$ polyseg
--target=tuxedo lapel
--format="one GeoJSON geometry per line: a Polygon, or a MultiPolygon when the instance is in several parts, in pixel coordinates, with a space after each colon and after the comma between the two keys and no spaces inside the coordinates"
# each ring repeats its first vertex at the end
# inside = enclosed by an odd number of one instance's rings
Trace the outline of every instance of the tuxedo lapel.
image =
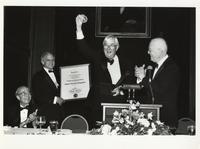
{"type": "Polygon", "coordinates": [[[109,82],[107,83],[111,83],[112,81],[110,74],[107,67],[107,61],[103,61],[101,65],[102,68],[105,75],[107,81],[108,79],[109,82]]]}
{"type": "Polygon", "coordinates": [[[156,73],[154,77],[154,79],[160,74],[158,73],[162,73],[161,72],[167,64],[170,59],[169,56],[160,67],[156,73]]]}
{"type": "Polygon", "coordinates": [[[50,86],[57,89],[54,83],[50,77],[44,69],[43,68],[44,79],[47,81],[50,86]]]}

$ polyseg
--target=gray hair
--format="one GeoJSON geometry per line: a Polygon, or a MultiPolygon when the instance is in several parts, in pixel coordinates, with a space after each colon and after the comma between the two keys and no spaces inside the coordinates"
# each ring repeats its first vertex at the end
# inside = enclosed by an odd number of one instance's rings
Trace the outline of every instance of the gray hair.
{"type": "Polygon", "coordinates": [[[114,43],[117,47],[118,50],[119,46],[119,42],[117,37],[113,35],[109,35],[105,37],[103,41],[103,45],[105,45],[108,40],[110,40],[114,41],[114,43]]]}
{"type": "Polygon", "coordinates": [[[19,95],[19,91],[23,88],[25,88],[30,92],[29,88],[26,86],[21,86],[17,88],[15,94],[15,96],[18,96],[19,95]]]}
{"type": "Polygon", "coordinates": [[[51,55],[55,58],[54,54],[50,52],[46,51],[42,53],[40,59],[41,57],[41,62],[44,58],[45,57],[48,55],[51,55]]]}

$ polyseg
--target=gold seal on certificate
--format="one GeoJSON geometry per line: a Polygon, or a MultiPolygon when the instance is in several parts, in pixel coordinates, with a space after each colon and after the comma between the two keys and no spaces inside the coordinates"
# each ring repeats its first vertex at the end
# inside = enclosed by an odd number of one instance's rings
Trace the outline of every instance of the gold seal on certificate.
{"type": "Polygon", "coordinates": [[[82,65],[77,65],[60,67],[61,84],[60,95],[64,100],[82,99],[88,98],[87,97],[90,87],[90,77],[89,64],[80,64],[82,65]]]}

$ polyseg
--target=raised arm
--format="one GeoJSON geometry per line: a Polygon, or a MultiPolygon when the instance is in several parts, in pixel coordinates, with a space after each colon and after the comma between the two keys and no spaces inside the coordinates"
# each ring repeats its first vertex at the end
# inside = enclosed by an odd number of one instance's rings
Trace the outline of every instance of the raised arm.
{"type": "Polygon", "coordinates": [[[85,15],[81,14],[77,15],[77,16],[75,20],[76,22],[76,35],[78,50],[87,58],[91,60],[92,60],[96,61],[94,60],[99,59],[99,56],[96,51],[90,48],[87,43],[85,39],[85,37],[83,33],[82,27],[83,23],[86,23],[87,21],[87,17],[85,15]]]}

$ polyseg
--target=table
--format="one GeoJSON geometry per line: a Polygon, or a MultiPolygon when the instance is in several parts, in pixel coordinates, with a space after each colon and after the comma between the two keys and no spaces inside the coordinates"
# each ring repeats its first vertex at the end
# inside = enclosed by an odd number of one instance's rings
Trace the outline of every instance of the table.
{"type": "MultiPolygon", "coordinates": [[[[13,135],[52,135],[51,131],[49,130],[51,129],[43,129],[39,130],[41,129],[31,128],[18,128],[8,127],[6,126],[3,128],[4,134],[13,135]]],[[[66,129],[58,129],[58,130],[55,135],[67,135],[72,134],[72,130],[66,129]]]]}

